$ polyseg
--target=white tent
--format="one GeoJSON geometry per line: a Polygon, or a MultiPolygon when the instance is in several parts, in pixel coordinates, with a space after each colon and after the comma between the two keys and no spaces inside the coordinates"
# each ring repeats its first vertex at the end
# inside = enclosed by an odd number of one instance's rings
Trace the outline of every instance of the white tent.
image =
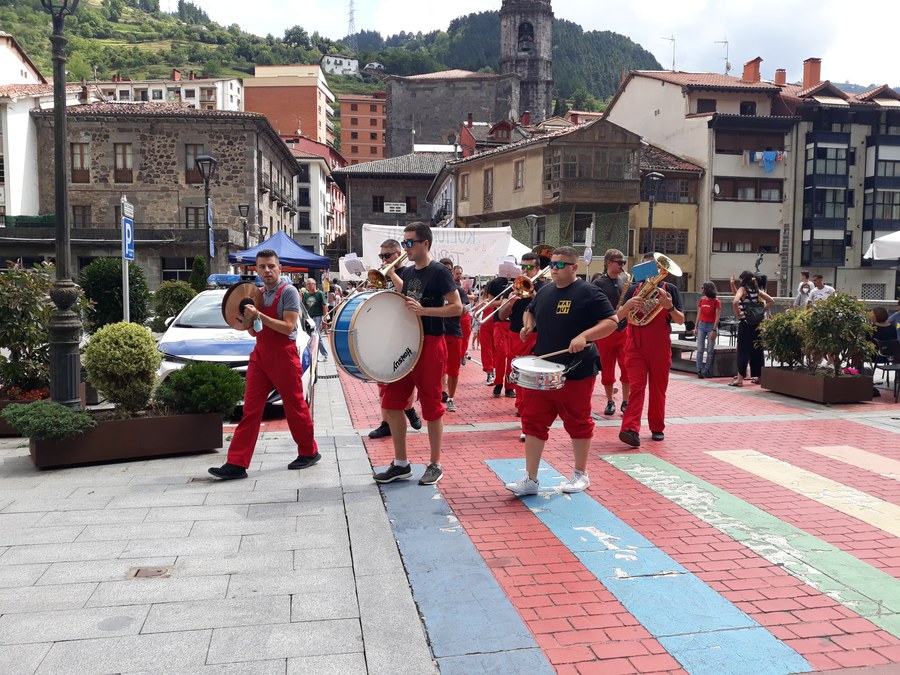
{"type": "Polygon", "coordinates": [[[878,260],[895,260],[900,258],[900,231],[875,238],[863,258],[878,260]]]}

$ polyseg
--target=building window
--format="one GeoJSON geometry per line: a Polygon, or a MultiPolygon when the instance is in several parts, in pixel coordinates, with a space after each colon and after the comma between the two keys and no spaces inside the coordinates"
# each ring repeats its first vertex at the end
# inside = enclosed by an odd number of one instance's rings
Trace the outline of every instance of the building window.
{"type": "Polygon", "coordinates": [[[701,98],[697,100],[697,113],[709,113],[716,112],[717,104],[715,99],[701,98]]]}
{"type": "Polygon", "coordinates": [[[161,281],[189,281],[192,270],[193,262],[193,258],[189,257],[161,257],[161,281]]]}
{"type": "MultiPolygon", "coordinates": [[[[688,230],[653,229],[653,250],[668,255],[685,255],[687,251],[688,230]]],[[[651,250],[649,242],[648,233],[646,229],[641,229],[640,234],[641,245],[640,250],[644,251],[651,250]]]]}
{"type": "Polygon", "coordinates": [[[783,200],[783,180],[743,178],[715,177],[715,184],[718,188],[718,192],[715,198],[721,200],[768,202],[778,202],[783,200]]]}
{"type": "Polygon", "coordinates": [[[384,213],[384,205],[385,201],[384,196],[372,196],[372,211],[375,213],[384,213]]]}
{"type": "Polygon", "coordinates": [[[298,205],[302,207],[310,207],[311,204],[310,199],[310,190],[307,188],[300,188],[298,198],[298,205]]]}
{"type": "Polygon", "coordinates": [[[713,228],[712,251],[723,253],[731,252],[744,253],[757,253],[761,251],[765,253],[779,253],[780,230],[713,228]]]}
{"type": "Polygon", "coordinates": [[[544,243],[546,235],[546,216],[538,216],[537,220],[532,228],[531,237],[532,244],[544,243]]]}
{"type": "Polygon", "coordinates": [[[374,112],[373,113],[377,112],[377,105],[375,104],[370,104],[370,112],[374,112]]]}
{"type": "Polygon", "coordinates": [[[754,101],[740,101],[740,115],[745,116],[755,116],[757,109],[757,103],[754,101]]]}
{"type": "Polygon", "coordinates": [[[864,220],[900,220],[900,191],[877,190],[879,191],[866,191],[864,198],[864,220]]]}
{"type": "Polygon", "coordinates": [[[309,212],[302,211],[298,213],[298,222],[297,229],[305,231],[311,231],[311,218],[309,212]]]}
{"type": "Polygon", "coordinates": [[[118,93],[118,100],[121,101],[129,101],[131,97],[130,96],[130,92],[127,90],[120,90],[118,93]]]}
{"type": "Polygon", "coordinates": [[[809,188],[805,191],[804,200],[804,218],[846,219],[846,207],[847,191],[842,189],[813,189],[809,188]]]}
{"type": "Polygon", "coordinates": [[[196,162],[197,157],[204,154],[204,144],[185,144],[186,161],[185,165],[186,167],[185,182],[190,184],[203,183],[203,179],[196,162]]]}
{"type": "Polygon", "coordinates": [[[196,93],[195,89],[185,89],[184,92],[184,98],[190,98],[192,99],[196,97],[196,93]]]}
{"type": "Polygon", "coordinates": [[[87,205],[72,205],[72,226],[78,228],[85,228],[91,226],[91,206],[87,205]]]}
{"type": "Polygon", "coordinates": [[[350,136],[350,138],[354,140],[357,139],[358,139],[358,132],[354,131],[351,131],[350,136]]]}
{"type": "Polygon", "coordinates": [[[483,175],[483,207],[486,211],[493,208],[493,188],[494,184],[493,179],[493,168],[485,168],[483,175]]]}
{"type": "Polygon", "coordinates": [[[377,141],[378,136],[377,132],[370,132],[370,140],[377,141]]]}
{"type": "Polygon", "coordinates": [[[406,196],[405,198],[406,210],[407,214],[417,214],[417,196],[406,196]]]}
{"type": "Polygon", "coordinates": [[[806,149],[806,159],[805,172],[807,176],[812,174],[846,176],[848,172],[848,147],[826,147],[815,145],[808,145],[806,149]]]}
{"type": "Polygon", "coordinates": [[[358,126],[359,122],[358,123],[358,118],[351,118],[350,121],[350,125],[353,126],[358,126]]]}
{"type": "Polygon", "coordinates": [[[460,175],[460,182],[459,186],[460,190],[460,201],[469,201],[469,173],[464,173],[460,175]]]}
{"type": "Polygon", "coordinates": [[[376,118],[372,118],[369,120],[370,126],[374,127],[378,125],[378,121],[376,118]]]}
{"type": "Polygon", "coordinates": [[[353,111],[357,111],[358,109],[358,105],[354,103],[350,104],[350,110],[353,111]]]}
{"type": "Polygon", "coordinates": [[[370,150],[370,154],[373,155],[377,155],[378,153],[378,148],[376,147],[371,147],[370,150]]]}
{"type": "Polygon", "coordinates": [[[844,231],[831,232],[827,231],[815,232],[819,238],[804,241],[801,250],[801,264],[843,265],[845,261],[845,246],[844,231]],[[824,238],[829,235],[834,238],[824,238]]]}
{"type": "Polygon", "coordinates": [[[163,91],[158,89],[154,89],[153,91],[152,89],[152,100],[159,101],[163,100],[163,91]]]}
{"type": "Polygon", "coordinates": [[[205,207],[185,207],[185,224],[187,228],[198,228],[205,225],[205,207]]]}
{"type": "Polygon", "coordinates": [[[892,160],[880,160],[876,162],[876,175],[882,177],[900,177],[900,161],[892,160]]]}
{"type": "Polygon", "coordinates": [[[114,156],[115,160],[114,171],[114,183],[133,183],[132,160],[132,143],[114,143],[114,156]]]}
{"type": "Polygon", "coordinates": [[[517,160],[514,164],[514,189],[518,190],[524,188],[524,184],[525,180],[524,175],[524,160],[517,160]]]}
{"type": "Polygon", "coordinates": [[[90,183],[90,157],[89,144],[85,143],[72,143],[70,146],[70,156],[71,178],[71,183],[90,183]]]}
{"type": "Polygon", "coordinates": [[[593,223],[593,213],[575,213],[573,221],[574,230],[573,233],[573,244],[583,244],[590,245],[586,237],[588,228],[592,227],[593,223]]]}
{"type": "Polygon", "coordinates": [[[355,154],[359,153],[359,149],[358,146],[352,145],[350,149],[351,154],[355,154]]]}

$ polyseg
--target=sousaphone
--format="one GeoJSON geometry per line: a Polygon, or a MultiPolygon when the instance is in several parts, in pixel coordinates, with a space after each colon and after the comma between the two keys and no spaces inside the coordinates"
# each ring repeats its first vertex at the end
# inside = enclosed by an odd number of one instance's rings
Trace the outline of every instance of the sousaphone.
{"type": "Polygon", "coordinates": [[[247,330],[251,327],[253,322],[243,317],[243,309],[250,303],[261,311],[263,307],[262,291],[255,284],[249,281],[239,281],[228,288],[222,300],[222,311],[223,317],[230,327],[240,331],[247,330]]]}

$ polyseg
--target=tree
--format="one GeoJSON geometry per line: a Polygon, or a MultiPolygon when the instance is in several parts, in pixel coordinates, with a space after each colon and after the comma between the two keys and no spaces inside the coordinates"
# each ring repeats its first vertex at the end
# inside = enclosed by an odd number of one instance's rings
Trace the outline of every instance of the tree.
{"type": "Polygon", "coordinates": [[[287,45],[307,49],[311,46],[309,35],[305,29],[298,25],[292,27],[285,30],[283,42],[287,45]]]}
{"type": "Polygon", "coordinates": [[[189,280],[191,287],[199,293],[207,288],[207,269],[206,260],[200,256],[195,256],[193,263],[192,271],[189,280]]]}
{"type": "MultiPolygon", "coordinates": [[[[122,261],[118,258],[98,258],[82,270],[78,281],[87,298],[95,304],[90,314],[90,329],[95,330],[103,326],[121,321],[123,313],[122,261]]],[[[143,324],[149,316],[150,295],[142,268],[137,265],[129,265],[129,300],[130,320],[134,323],[143,324]]]]}
{"type": "Polygon", "coordinates": [[[125,7],[125,0],[103,0],[103,6],[106,10],[108,19],[113,22],[118,22],[123,14],[125,7]]]}

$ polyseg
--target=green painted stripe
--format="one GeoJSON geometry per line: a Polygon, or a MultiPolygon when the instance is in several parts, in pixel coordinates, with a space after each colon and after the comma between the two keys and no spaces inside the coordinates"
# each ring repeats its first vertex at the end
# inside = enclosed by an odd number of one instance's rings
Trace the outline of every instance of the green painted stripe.
{"type": "Polygon", "coordinates": [[[775,517],[759,508],[650,454],[625,455],[601,456],[604,460],[732,538],[775,565],[895,636],[900,638],[900,581],[828,543],[775,517]]]}

